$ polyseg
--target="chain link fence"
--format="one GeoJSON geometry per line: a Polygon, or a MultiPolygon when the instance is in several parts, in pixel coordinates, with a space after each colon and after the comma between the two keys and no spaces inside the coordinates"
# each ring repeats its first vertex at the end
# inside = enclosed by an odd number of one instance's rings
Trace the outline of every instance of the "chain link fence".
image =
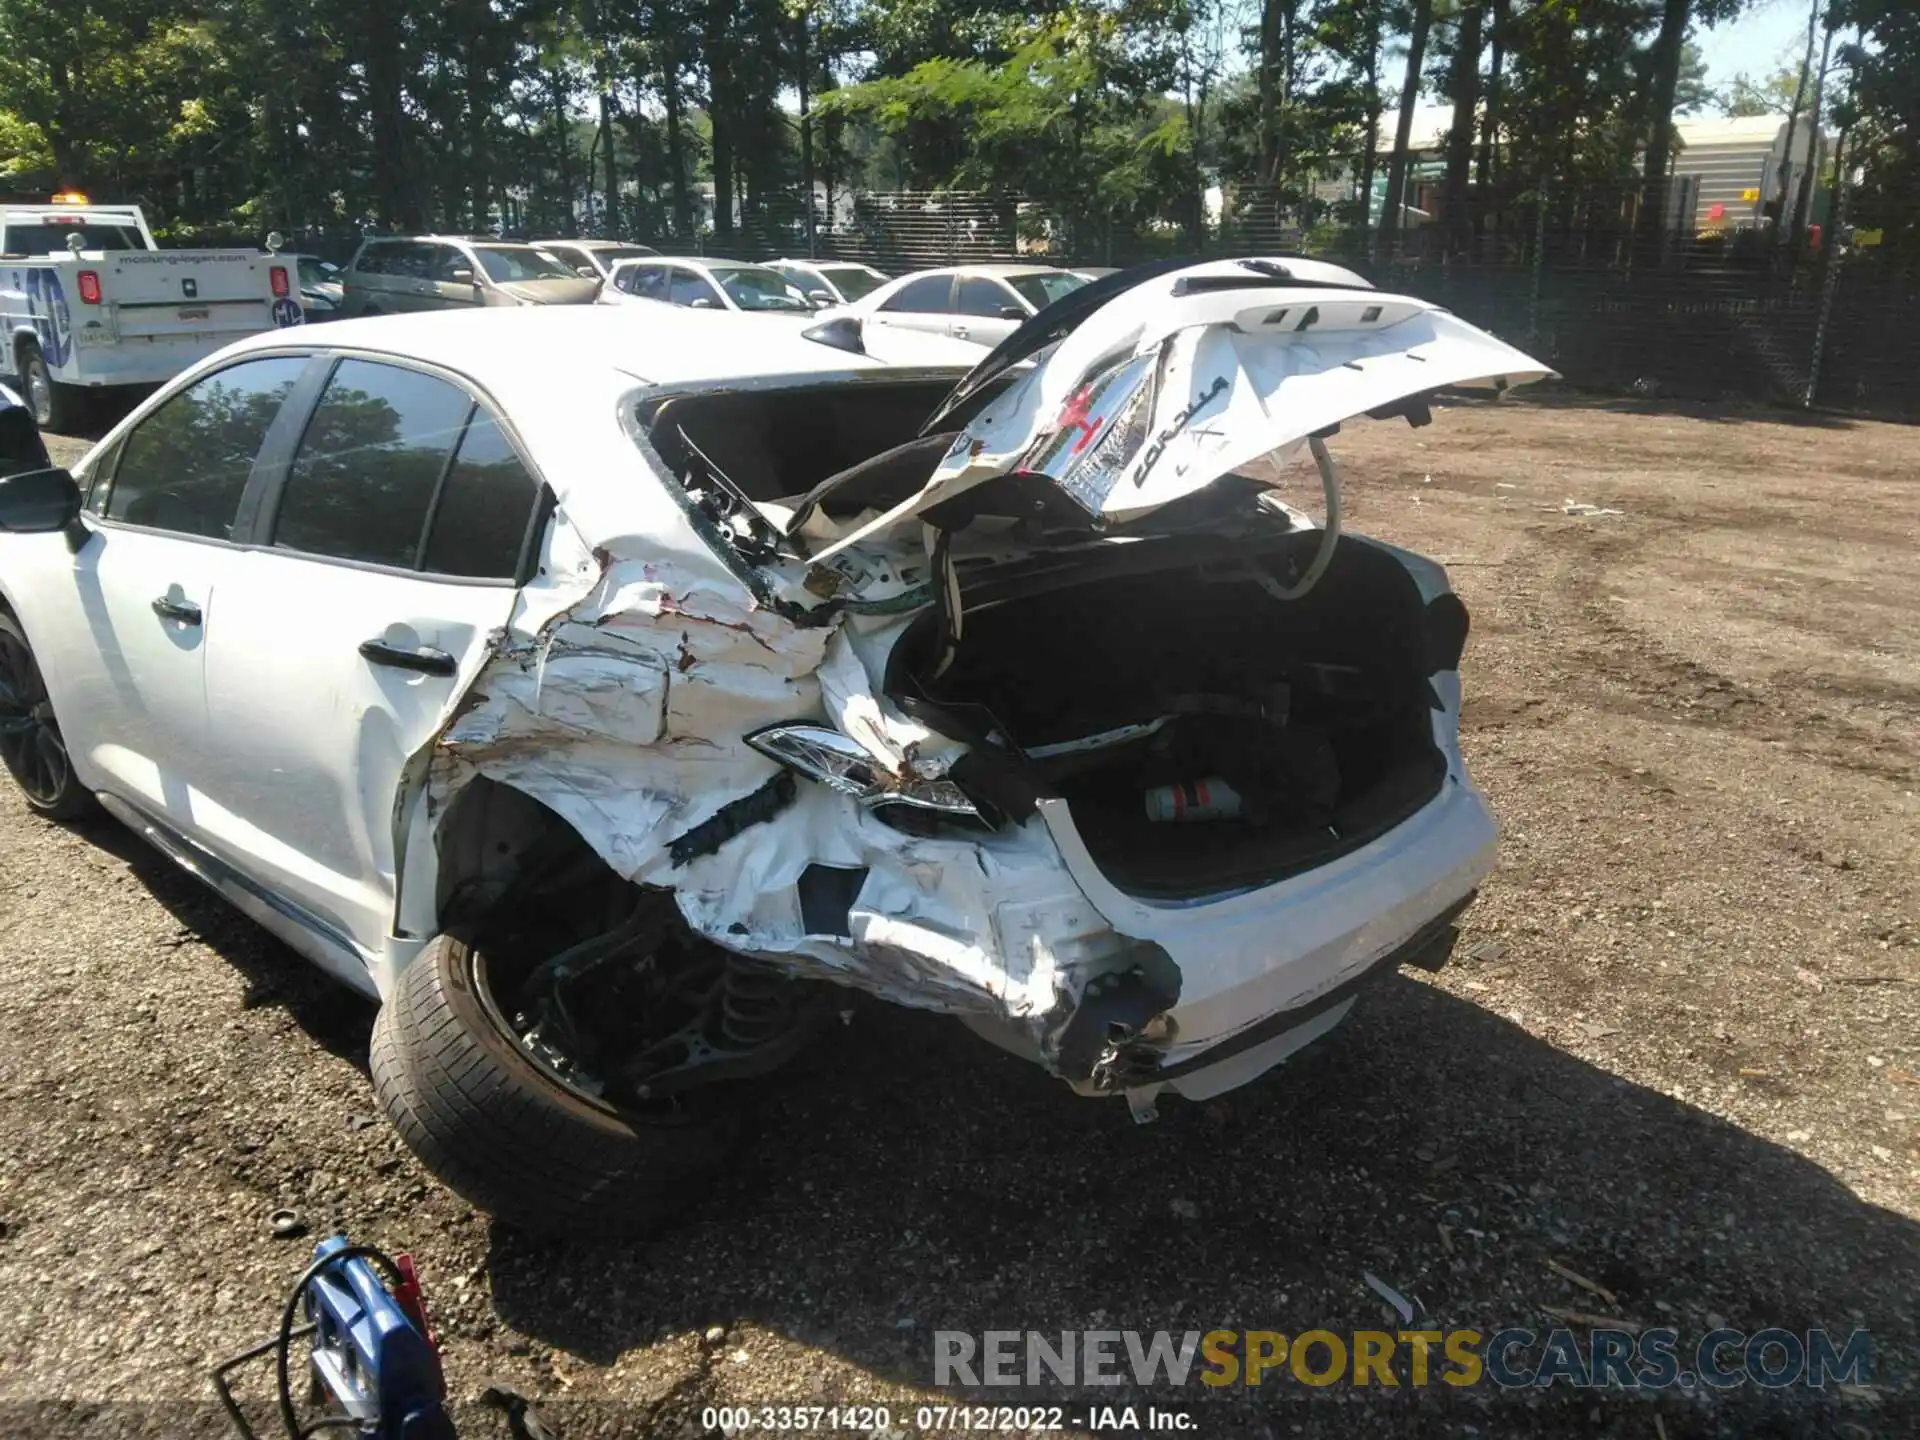
{"type": "MultiPolygon", "coordinates": [[[[961,262],[1018,261],[1075,266],[1120,266],[1160,257],[1308,253],[1353,266],[1381,286],[1430,299],[1549,362],[1575,387],[1716,400],[1813,405],[1891,419],[1920,421],[1920,287],[1871,251],[1836,255],[1830,243],[1790,258],[1776,251],[1767,232],[1735,230],[1707,237],[1649,223],[1630,188],[1547,189],[1474,213],[1456,233],[1428,223],[1383,240],[1349,225],[1300,226],[1297,206],[1255,194],[1229,193],[1204,223],[1128,225],[1103,217],[1063,215],[1017,195],[970,192],[896,192],[843,195],[817,210],[811,237],[799,204],[745,217],[729,236],[652,237],[661,251],[749,259],[803,256],[861,261],[891,274],[961,262]]],[[[1691,201],[1679,193],[1671,213],[1691,216],[1691,201]]]]}

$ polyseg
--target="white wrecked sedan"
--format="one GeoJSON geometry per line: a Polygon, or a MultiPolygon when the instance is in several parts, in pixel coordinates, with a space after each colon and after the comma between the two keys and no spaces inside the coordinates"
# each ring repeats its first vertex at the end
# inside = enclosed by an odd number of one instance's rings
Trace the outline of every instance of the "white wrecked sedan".
{"type": "Polygon", "coordinates": [[[74,473],[31,469],[0,481],[0,748],[30,806],[61,818],[98,802],[319,965],[381,1000],[372,1068],[386,1110],[423,1161],[476,1205],[540,1230],[635,1229],[664,1216],[726,1155],[738,1093],[840,1022],[842,987],[953,1016],[1088,1095],[1122,1097],[1145,1119],[1163,1091],[1200,1099],[1248,1082],[1342,1019],[1363,982],[1405,963],[1437,965],[1494,851],[1495,827],[1456,746],[1466,612],[1433,562],[1341,532],[1331,436],[1361,416],[1424,425],[1434,390],[1538,379],[1541,365],[1426,302],[1377,292],[1337,267],[1290,259],[1147,267],[1102,279],[1040,313],[969,375],[942,339],[862,335],[853,319],[773,331],[747,317],[657,312],[642,329],[593,306],[401,317],[257,336],[182,375],[115,428],[74,473]]]}

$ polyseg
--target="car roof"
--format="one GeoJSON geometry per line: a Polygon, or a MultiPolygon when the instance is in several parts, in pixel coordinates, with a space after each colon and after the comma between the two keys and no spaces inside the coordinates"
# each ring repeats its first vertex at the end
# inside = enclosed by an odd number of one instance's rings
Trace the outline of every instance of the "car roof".
{"type": "Polygon", "coordinates": [[[630,387],[634,381],[670,386],[718,380],[839,373],[895,368],[879,360],[806,338],[802,328],[767,324],[766,316],[723,310],[694,310],[668,306],[561,305],[514,307],[483,307],[337,320],[310,330],[261,332],[223,351],[228,358],[253,350],[283,348],[346,349],[416,360],[468,376],[506,401],[550,398],[569,391],[586,375],[598,374],[630,387]],[[554,363],[528,364],[528,356],[547,357],[554,363]]]}
{"type": "Polygon", "coordinates": [[[1061,274],[1072,273],[1055,266],[1029,263],[981,263],[942,267],[938,270],[920,273],[949,273],[964,276],[972,275],[1008,278],[1036,274],[1061,274]]]}

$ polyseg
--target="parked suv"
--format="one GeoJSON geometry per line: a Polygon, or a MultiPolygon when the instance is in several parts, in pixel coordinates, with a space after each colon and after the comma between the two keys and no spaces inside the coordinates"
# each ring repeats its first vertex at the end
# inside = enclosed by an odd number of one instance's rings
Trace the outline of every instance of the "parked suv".
{"type": "Polygon", "coordinates": [[[384,238],[365,240],[345,274],[343,311],[347,316],[456,308],[474,305],[498,306],[590,303],[601,282],[579,276],[565,264],[531,244],[430,236],[413,238],[384,238]]]}

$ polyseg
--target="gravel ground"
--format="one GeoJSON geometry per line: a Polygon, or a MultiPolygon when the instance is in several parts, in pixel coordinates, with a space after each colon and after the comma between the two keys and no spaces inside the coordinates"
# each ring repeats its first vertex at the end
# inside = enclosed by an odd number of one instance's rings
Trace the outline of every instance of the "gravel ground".
{"type": "Polygon", "coordinates": [[[1678,1327],[1688,1342],[1716,1325],[1873,1332],[1877,1383],[1867,1390],[1609,1392],[1302,1385],[1281,1372],[1261,1386],[1054,1395],[1078,1419],[1091,1401],[1182,1409],[1209,1438],[1312,1434],[1905,1436],[1920,1432],[1920,800],[1920,431],[1839,421],[1550,399],[1447,410],[1429,430],[1372,425],[1343,436],[1352,526],[1442,557],[1474,613],[1464,744],[1507,829],[1502,865],[1467,920],[1463,957],[1441,974],[1385,982],[1330,1040],[1250,1088],[1137,1129],[1118,1105],[1087,1103],[944,1021],[866,1006],[837,1044],[806,1057],[768,1098],[743,1161],[683,1226],[642,1246],[554,1245],[496,1227],[435,1186],[378,1120],[364,1066],[372,1013],[108,823],[70,830],[32,820],[9,791],[0,808],[0,1432],[19,1436],[218,1433],[204,1367],[270,1330],[307,1245],[270,1239],[264,1217],[279,1206],[422,1260],[467,1437],[508,1433],[474,1398],[495,1377],[534,1397],[559,1437],[697,1435],[706,1405],[889,1403],[904,1434],[915,1402],[961,1398],[931,1389],[934,1329],[1374,1329],[1391,1326],[1363,1271],[1415,1298],[1436,1327],[1551,1326],[1553,1309],[1678,1327]],[[1625,513],[1568,516],[1567,498],[1625,513]]]}

